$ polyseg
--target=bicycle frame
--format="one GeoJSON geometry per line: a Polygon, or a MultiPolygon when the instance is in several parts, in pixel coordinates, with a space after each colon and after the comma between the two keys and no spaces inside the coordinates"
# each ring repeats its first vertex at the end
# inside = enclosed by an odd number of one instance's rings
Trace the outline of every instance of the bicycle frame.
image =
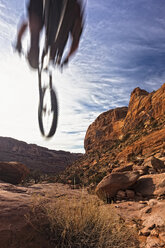
{"type": "Polygon", "coordinates": [[[48,65],[47,63],[46,69],[50,68],[49,67],[50,59],[50,51],[51,47],[55,44],[59,34],[61,26],[63,22],[64,17],[68,1],[69,0],[61,0],[61,11],[60,15],[56,9],[57,5],[57,0],[45,0],[43,1],[44,7],[44,15],[45,33],[45,43],[44,48],[42,53],[41,62],[41,67],[40,69],[42,70],[44,62],[45,56],[48,56],[48,65]],[[56,16],[57,14],[57,18],[56,16]]]}

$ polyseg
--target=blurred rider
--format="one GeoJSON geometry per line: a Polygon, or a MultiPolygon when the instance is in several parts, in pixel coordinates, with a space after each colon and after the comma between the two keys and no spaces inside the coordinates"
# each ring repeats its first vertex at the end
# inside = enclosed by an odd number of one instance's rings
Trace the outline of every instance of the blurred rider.
{"type": "MultiPolygon", "coordinates": [[[[81,2],[83,0],[50,0],[55,2],[56,6],[63,6],[62,3],[66,1],[66,7],[63,19],[62,24],[58,33],[56,40],[51,47],[50,54],[50,59],[56,63],[60,64],[61,66],[68,63],[70,56],[77,50],[82,32],[84,23],[83,16],[83,6],[81,2]],[[64,49],[69,38],[71,35],[71,42],[68,54],[66,56],[62,62],[61,60],[63,55],[64,49]]],[[[30,48],[28,52],[28,59],[29,63],[32,68],[37,69],[39,61],[39,43],[41,30],[43,29],[44,23],[44,19],[43,14],[45,1],[49,0],[29,0],[27,5],[28,15],[28,20],[23,22],[18,30],[16,46],[16,49],[20,54],[22,50],[22,38],[28,26],[30,31],[30,48]]],[[[56,15],[60,16],[59,9],[56,9],[56,15]]],[[[57,31],[56,23],[51,24],[57,31]]]]}

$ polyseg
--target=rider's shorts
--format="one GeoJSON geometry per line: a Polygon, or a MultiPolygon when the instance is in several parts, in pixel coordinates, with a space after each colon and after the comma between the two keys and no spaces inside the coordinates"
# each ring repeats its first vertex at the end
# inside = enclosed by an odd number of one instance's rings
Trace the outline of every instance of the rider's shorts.
{"type": "Polygon", "coordinates": [[[43,18],[43,0],[30,0],[28,6],[27,5],[28,9],[29,16],[34,13],[36,15],[41,19],[43,18]]]}

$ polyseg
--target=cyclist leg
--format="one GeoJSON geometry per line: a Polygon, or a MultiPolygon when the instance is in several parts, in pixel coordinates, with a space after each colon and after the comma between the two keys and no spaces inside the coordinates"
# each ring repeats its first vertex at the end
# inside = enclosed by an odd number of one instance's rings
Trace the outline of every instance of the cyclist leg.
{"type": "Polygon", "coordinates": [[[73,21],[73,17],[74,16],[70,15],[70,11],[73,6],[69,3],[72,3],[72,0],[68,0],[67,2],[63,0],[63,4],[61,10],[62,20],[61,24],[60,22],[57,23],[60,23],[60,27],[57,26],[56,29],[56,38],[52,45],[51,44],[50,55],[50,59],[56,64],[61,64],[61,58],[62,58],[65,47],[69,38],[69,35],[71,27],[73,21]],[[64,4],[66,8],[65,11],[64,13],[63,10],[64,4]],[[64,14],[63,16],[62,11],[64,14]]]}
{"type": "Polygon", "coordinates": [[[17,40],[15,48],[18,52],[20,54],[22,50],[22,37],[24,34],[27,28],[28,24],[28,23],[24,21],[21,25],[21,26],[18,31],[17,38],[17,40]]]}
{"type": "Polygon", "coordinates": [[[70,48],[68,54],[65,59],[63,63],[65,64],[68,63],[69,59],[78,48],[80,40],[80,39],[82,32],[84,23],[83,22],[83,14],[80,3],[76,0],[75,0],[73,1],[72,2],[72,8],[70,8],[70,16],[74,16],[73,17],[72,23],[70,23],[70,28],[71,40],[70,48]]]}
{"type": "Polygon", "coordinates": [[[60,34],[58,38],[51,47],[50,52],[50,60],[54,62],[53,63],[57,64],[61,64],[61,59],[63,55],[64,50],[68,39],[69,33],[65,32],[63,36],[62,34],[62,38],[60,34]]]}
{"type": "Polygon", "coordinates": [[[62,62],[61,64],[61,60],[57,60],[58,63],[62,65],[63,67],[63,65],[68,63],[70,56],[72,56],[75,51],[77,50],[82,32],[83,28],[83,13],[81,9],[81,6],[77,0],[68,0],[68,2],[67,6],[62,25],[60,29],[56,43],[56,46],[57,56],[56,53],[53,54],[53,46],[52,49],[52,54],[55,55],[58,57],[57,55],[59,54],[60,59],[61,59],[67,42],[69,38],[69,33],[71,37],[71,41],[68,53],[62,62]]]}
{"type": "Polygon", "coordinates": [[[43,26],[43,0],[30,0],[28,8],[29,18],[29,26],[31,38],[30,41],[30,49],[28,53],[28,60],[30,65],[35,69],[39,68],[38,67],[39,57],[39,42],[40,32],[43,26]]]}

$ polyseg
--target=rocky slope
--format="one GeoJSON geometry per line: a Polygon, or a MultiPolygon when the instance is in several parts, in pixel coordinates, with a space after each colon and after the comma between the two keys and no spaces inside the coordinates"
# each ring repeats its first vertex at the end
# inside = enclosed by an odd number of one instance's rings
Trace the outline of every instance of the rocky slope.
{"type": "Polygon", "coordinates": [[[85,138],[84,145],[86,153],[80,160],[75,162],[72,167],[65,171],[65,174],[61,175],[61,180],[64,182],[73,180],[74,177],[78,184],[79,183],[84,185],[97,184],[101,179],[115,168],[126,165],[129,163],[133,163],[138,165],[142,164],[144,160],[153,155],[160,156],[165,153],[165,84],[155,92],[149,93],[139,88],[134,89],[131,95],[128,108],[124,107],[111,110],[101,114],[88,128],[85,138]]]}
{"type": "Polygon", "coordinates": [[[32,144],[28,144],[24,142],[15,139],[3,137],[0,137],[0,161],[15,161],[20,162],[24,164],[30,169],[34,170],[38,170],[46,174],[53,173],[55,174],[63,170],[74,161],[78,158],[80,158],[81,154],[77,154],[63,151],[56,151],[52,150],[32,144]]]}

